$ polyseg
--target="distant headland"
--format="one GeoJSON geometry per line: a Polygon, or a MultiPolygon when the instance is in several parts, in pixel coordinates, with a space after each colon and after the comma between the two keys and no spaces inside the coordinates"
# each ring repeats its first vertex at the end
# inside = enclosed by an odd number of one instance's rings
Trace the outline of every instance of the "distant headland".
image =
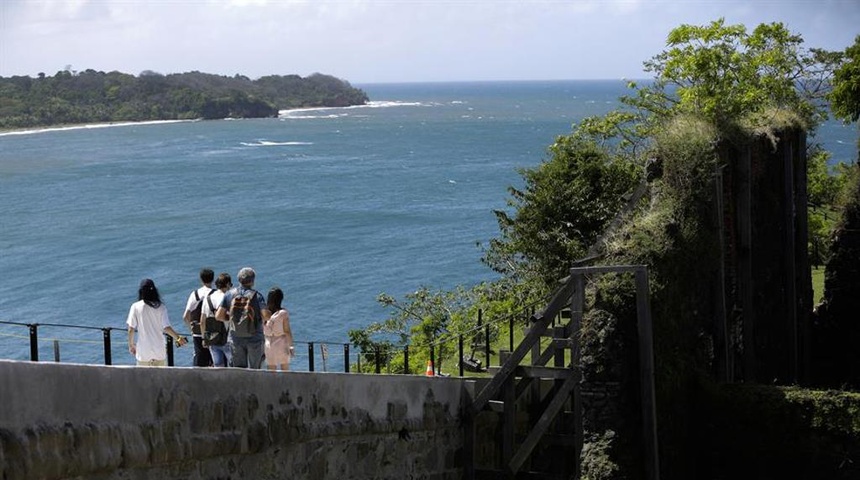
{"type": "Polygon", "coordinates": [[[276,117],[279,110],[318,107],[340,107],[365,104],[370,100],[365,92],[336,77],[318,73],[303,77],[296,75],[272,75],[253,80],[238,74],[231,77],[195,71],[165,75],[147,70],[136,76],[115,71],[107,73],[90,69],[81,72],[61,71],[50,77],[41,73],[35,78],[27,76],[0,77],[0,129],[14,129],[76,124],[204,119],[276,117]]]}

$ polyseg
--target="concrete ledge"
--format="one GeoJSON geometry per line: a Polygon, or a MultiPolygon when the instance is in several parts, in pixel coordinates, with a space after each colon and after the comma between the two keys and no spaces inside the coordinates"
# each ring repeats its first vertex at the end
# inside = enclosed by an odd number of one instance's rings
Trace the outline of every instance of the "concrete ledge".
{"type": "Polygon", "coordinates": [[[0,479],[120,478],[205,479],[279,478],[306,479],[335,478],[458,478],[462,477],[463,431],[459,420],[465,395],[463,379],[392,375],[252,371],[236,369],[122,367],[0,361],[0,479]]]}

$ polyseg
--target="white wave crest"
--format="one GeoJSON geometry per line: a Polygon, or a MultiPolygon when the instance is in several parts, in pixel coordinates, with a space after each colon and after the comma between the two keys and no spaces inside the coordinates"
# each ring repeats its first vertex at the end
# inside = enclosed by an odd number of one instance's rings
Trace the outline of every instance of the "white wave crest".
{"type": "Polygon", "coordinates": [[[363,105],[356,105],[344,107],[319,107],[279,110],[279,118],[286,119],[309,119],[332,118],[337,118],[349,115],[348,110],[400,107],[431,106],[431,104],[420,102],[392,101],[372,101],[363,105]],[[314,115],[308,115],[309,112],[321,112],[314,115]],[[325,113],[327,112],[343,112],[341,113],[325,113]]]}
{"type": "Polygon", "coordinates": [[[312,142],[291,141],[281,142],[277,142],[264,140],[260,140],[256,142],[240,142],[241,145],[254,147],[261,146],[287,146],[308,145],[312,145],[312,142]]]}
{"type": "Polygon", "coordinates": [[[343,117],[348,116],[347,114],[340,114],[318,115],[309,115],[293,114],[289,112],[296,112],[294,111],[282,111],[278,113],[281,120],[288,119],[331,119],[343,117]],[[284,112],[288,112],[286,115],[284,112]]]}

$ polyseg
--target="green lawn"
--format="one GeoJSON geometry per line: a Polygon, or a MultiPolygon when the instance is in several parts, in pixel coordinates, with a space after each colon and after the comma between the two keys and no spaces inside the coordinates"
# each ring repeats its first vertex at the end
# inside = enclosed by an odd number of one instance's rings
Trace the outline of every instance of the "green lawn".
{"type": "Polygon", "coordinates": [[[812,272],[813,301],[813,305],[816,305],[822,301],[824,292],[824,267],[813,267],[812,272]]]}

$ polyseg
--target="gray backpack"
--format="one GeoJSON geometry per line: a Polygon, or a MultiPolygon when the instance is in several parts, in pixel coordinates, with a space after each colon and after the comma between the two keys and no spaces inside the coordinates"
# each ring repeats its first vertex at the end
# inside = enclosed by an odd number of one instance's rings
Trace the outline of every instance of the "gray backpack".
{"type": "Polygon", "coordinates": [[[234,328],[234,335],[241,337],[251,337],[257,334],[257,324],[261,321],[260,314],[254,307],[254,300],[257,293],[254,289],[249,289],[239,296],[238,292],[231,300],[230,313],[230,319],[234,328]]]}

